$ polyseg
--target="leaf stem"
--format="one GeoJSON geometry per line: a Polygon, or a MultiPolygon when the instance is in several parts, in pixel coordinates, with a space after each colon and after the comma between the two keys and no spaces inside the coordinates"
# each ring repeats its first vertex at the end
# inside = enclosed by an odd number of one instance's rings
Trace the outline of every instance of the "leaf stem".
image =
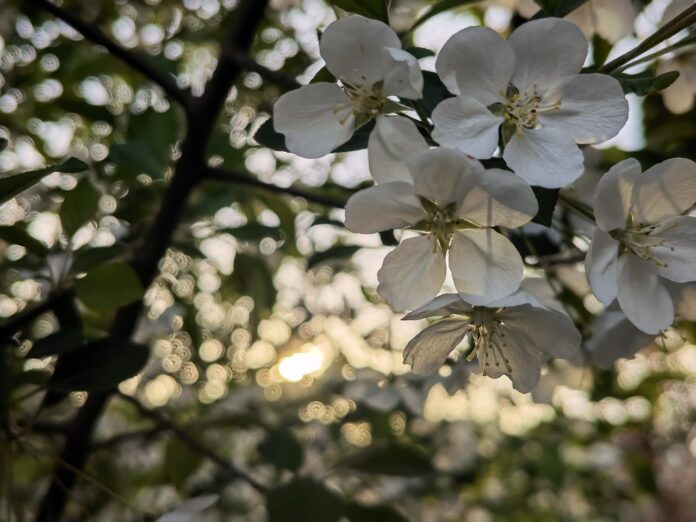
{"type": "Polygon", "coordinates": [[[652,61],[652,60],[679,48],[685,47],[691,44],[696,44],[696,34],[684,38],[676,43],[672,44],[624,65],[616,69],[615,72],[621,72],[636,65],[647,62],[652,61]]]}
{"type": "Polygon", "coordinates": [[[593,223],[596,222],[594,214],[592,210],[585,205],[566,196],[560,193],[559,199],[569,208],[593,223]]]}

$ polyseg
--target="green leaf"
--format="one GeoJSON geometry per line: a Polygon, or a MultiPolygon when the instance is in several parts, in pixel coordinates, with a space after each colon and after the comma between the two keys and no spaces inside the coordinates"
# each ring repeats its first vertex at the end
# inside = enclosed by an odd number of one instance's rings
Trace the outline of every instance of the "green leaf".
{"type": "Polygon", "coordinates": [[[285,469],[295,472],[302,466],[304,456],[303,448],[293,433],[289,429],[279,428],[268,432],[264,440],[259,444],[258,449],[260,455],[267,461],[271,463],[278,469],[285,469]]]}
{"type": "Polygon", "coordinates": [[[639,96],[644,96],[664,89],[670,86],[679,76],[679,72],[675,71],[666,72],[657,76],[650,70],[646,70],[636,74],[614,73],[611,75],[620,82],[625,94],[633,93],[639,96]]]}
{"type": "Polygon", "coordinates": [[[346,228],[343,222],[337,220],[322,216],[317,216],[314,220],[310,226],[311,227],[319,225],[329,225],[341,228],[346,228]]]}
{"type": "Polygon", "coordinates": [[[344,261],[349,258],[358,251],[362,247],[351,245],[339,245],[330,248],[324,251],[314,253],[309,259],[307,263],[307,269],[311,269],[321,264],[325,264],[338,261],[344,261]]]}
{"type": "Polygon", "coordinates": [[[6,148],[8,144],[8,140],[4,138],[0,138],[0,152],[6,148]]]}
{"type": "Polygon", "coordinates": [[[27,357],[32,358],[41,358],[49,356],[58,355],[77,349],[83,344],[83,338],[82,333],[79,329],[69,328],[70,329],[61,330],[35,341],[30,351],[28,352],[27,357]]]}
{"type": "Polygon", "coordinates": [[[126,264],[119,261],[98,266],[91,270],[82,278],[77,280],[75,284],[77,295],[84,304],[93,309],[102,310],[114,309],[130,303],[143,297],[144,291],[136,273],[126,264]]]}
{"type": "Polygon", "coordinates": [[[409,29],[409,33],[413,31],[428,20],[437,15],[443,12],[454,8],[461,7],[477,2],[479,0],[442,0],[432,5],[409,29]]]}
{"type": "Polygon", "coordinates": [[[146,346],[130,342],[129,340],[112,337],[107,337],[92,342],[77,349],[63,354],[49,383],[49,388],[65,391],[86,391],[91,392],[108,390],[114,388],[121,382],[135,375],[143,368],[149,356],[148,350],[146,346]]]}
{"type": "Polygon", "coordinates": [[[242,241],[257,242],[266,237],[269,237],[278,241],[283,239],[283,234],[280,228],[264,226],[259,223],[250,223],[240,227],[234,228],[227,228],[221,231],[231,235],[242,241]]]}
{"type": "MultiPolygon", "coordinates": [[[[588,0],[534,0],[543,10],[543,15],[550,17],[563,17],[579,7],[588,0]]],[[[540,17],[537,13],[534,18],[540,17]]]]}
{"type": "Polygon", "coordinates": [[[387,0],[329,0],[331,4],[351,13],[362,15],[374,19],[379,20],[389,25],[387,0]]]}
{"type": "Polygon", "coordinates": [[[0,226],[0,238],[10,244],[15,244],[20,245],[36,255],[43,256],[48,253],[48,248],[40,241],[29,235],[27,231],[15,225],[13,226],[0,226]]]}
{"type": "Polygon", "coordinates": [[[268,522],[337,522],[342,515],[341,499],[333,492],[328,489],[320,482],[310,478],[295,478],[295,479],[270,491],[267,496],[268,522]]]}
{"type": "Polygon", "coordinates": [[[273,281],[273,277],[263,257],[242,253],[237,253],[234,260],[234,267],[231,276],[225,281],[222,289],[224,298],[231,297],[227,294],[250,296],[254,302],[254,307],[251,318],[251,329],[254,330],[261,319],[269,314],[275,301],[276,291],[273,281]]]}
{"type": "Polygon", "coordinates": [[[74,189],[67,193],[59,212],[59,214],[64,231],[70,238],[81,227],[95,216],[98,210],[99,204],[99,200],[101,195],[92,184],[88,178],[83,178],[74,189]]]}
{"type": "MultiPolygon", "coordinates": [[[[288,152],[285,142],[285,137],[274,130],[272,117],[261,125],[254,136],[254,138],[259,144],[277,151],[281,151],[288,152]]],[[[353,136],[349,141],[337,148],[334,152],[347,152],[357,150],[362,150],[367,148],[369,136],[376,123],[372,120],[355,131],[353,136]]]]}
{"type": "Polygon", "coordinates": [[[414,476],[434,473],[434,469],[431,463],[430,458],[423,448],[414,445],[402,443],[392,443],[381,446],[371,446],[357,455],[347,456],[343,459],[341,466],[364,472],[401,476],[414,476]]]}
{"type": "Polygon", "coordinates": [[[127,248],[125,244],[121,243],[117,243],[107,247],[87,248],[76,251],[73,256],[73,262],[71,266],[71,271],[77,274],[85,272],[114,259],[124,254],[127,248]]]}
{"type": "Polygon", "coordinates": [[[424,81],[423,92],[423,97],[420,102],[425,111],[427,116],[430,116],[437,105],[445,99],[455,96],[449,92],[436,73],[428,71],[424,71],[423,74],[424,81]]]}
{"type": "Polygon", "coordinates": [[[408,519],[394,508],[390,506],[366,506],[352,502],[346,505],[345,510],[345,515],[350,522],[408,522],[408,519]]]}
{"type": "Polygon", "coordinates": [[[336,79],[332,73],[324,66],[316,73],[309,83],[327,82],[331,83],[335,83],[336,79]]]}
{"type": "Polygon", "coordinates": [[[166,481],[171,483],[180,491],[183,489],[187,480],[196,470],[200,465],[203,459],[199,453],[192,451],[190,447],[174,435],[168,441],[166,445],[164,457],[164,473],[166,481]]]}
{"type": "Polygon", "coordinates": [[[409,53],[418,59],[426,58],[435,56],[435,52],[430,49],[421,47],[409,47],[404,50],[409,53]]]}
{"type": "Polygon", "coordinates": [[[0,204],[5,202],[39,182],[44,177],[55,172],[70,173],[77,173],[87,170],[88,166],[83,162],[75,158],[71,158],[62,164],[24,173],[17,174],[0,179],[0,204]]]}
{"type": "Polygon", "coordinates": [[[535,186],[531,187],[537,199],[539,209],[536,216],[531,221],[545,226],[550,228],[552,221],[553,213],[559,197],[559,189],[552,189],[535,186]]]}

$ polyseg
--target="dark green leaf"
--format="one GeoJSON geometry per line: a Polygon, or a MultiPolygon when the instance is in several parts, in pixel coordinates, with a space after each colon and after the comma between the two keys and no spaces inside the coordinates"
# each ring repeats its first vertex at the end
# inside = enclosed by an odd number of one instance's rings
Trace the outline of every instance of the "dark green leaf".
{"type": "Polygon", "coordinates": [[[49,384],[49,388],[66,391],[102,391],[116,387],[119,383],[131,377],[140,371],[147,361],[149,355],[147,347],[142,345],[133,343],[128,340],[114,337],[107,337],[87,344],[75,350],[63,354],[49,384]]]}
{"type": "Polygon", "coordinates": [[[61,330],[35,341],[30,351],[28,352],[27,357],[34,358],[41,358],[49,356],[58,355],[77,349],[83,344],[83,339],[82,332],[78,329],[68,328],[70,329],[61,330]]]}
{"type": "Polygon", "coordinates": [[[350,245],[338,245],[321,252],[317,252],[310,257],[307,264],[307,268],[310,269],[318,265],[336,261],[344,261],[349,258],[358,251],[362,247],[350,245]]]}
{"type": "Polygon", "coordinates": [[[0,151],[4,150],[6,148],[8,144],[8,140],[4,138],[0,138],[0,151]]]}
{"type": "Polygon", "coordinates": [[[316,73],[309,83],[327,82],[331,83],[335,83],[336,79],[332,73],[324,66],[316,73]]]}
{"type": "Polygon", "coordinates": [[[545,226],[550,227],[552,222],[553,213],[558,200],[559,193],[559,189],[552,189],[535,186],[532,189],[536,197],[539,207],[537,215],[531,220],[534,222],[545,226]]]}
{"type": "Polygon", "coordinates": [[[341,499],[334,493],[326,488],[322,483],[310,478],[297,478],[272,490],[267,495],[268,522],[337,522],[342,514],[341,499]]]}
{"type": "Polygon", "coordinates": [[[100,194],[94,187],[88,178],[83,178],[74,189],[68,192],[60,209],[59,214],[64,232],[70,237],[82,226],[95,216],[98,210],[100,194]]]}
{"type": "Polygon", "coordinates": [[[281,240],[283,237],[282,231],[277,227],[270,227],[262,225],[258,223],[251,223],[235,228],[227,228],[221,231],[231,235],[242,241],[249,241],[256,242],[266,237],[269,237],[275,240],[281,240]]]}
{"type": "Polygon", "coordinates": [[[261,319],[269,314],[275,300],[276,290],[273,281],[273,277],[264,258],[244,253],[237,253],[234,260],[234,271],[222,287],[223,297],[228,298],[228,292],[235,296],[242,295],[250,296],[254,302],[254,307],[251,320],[253,330],[261,319]]]}
{"type": "Polygon", "coordinates": [[[142,297],[144,293],[142,286],[135,272],[127,264],[120,262],[115,262],[98,266],[91,270],[82,278],[77,280],[75,284],[77,295],[84,304],[91,308],[100,310],[105,309],[113,309],[130,303],[142,297]]]}
{"type": "Polygon", "coordinates": [[[430,116],[437,105],[445,99],[454,96],[447,89],[435,72],[425,71],[423,73],[424,80],[423,97],[420,102],[426,112],[426,115],[430,116]]]}
{"type": "Polygon", "coordinates": [[[666,72],[657,76],[650,70],[647,70],[633,75],[624,73],[614,73],[611,75],[620,82],[625,94],[633,93],[639,96],[644,96],[648,94],[662,90],[670,86],[679,76],[679,72],[675,71],[666,72]]]}
{"type": "MultiPolygon", "coordinates": [[[[284,136],[273,129],[273,123],[272,118],[263,123],[253,137],[259,144],[270,148],[277,151],[283,151],[287,152],[284,136]]],[[[370,133],[376,123],[372,120],[358,129],[350,140],[336,149],[334,152],[346,152],[366,149],[370,133]]]]}
{"type": "Polygon", "coordinates": [[[364,472],[403,476],[413,476],[433,473],[433,468],[429,457],[425,450],[417,446],[400,443],[393,443],[382,446],[371,446],[357,455],[345,457],[341,466],[364,472]]]}
{"type": "Polygon", "coordinates": [[[23,246],[29,251],[40,256],[44,256],[48,251],[47,247],[41,242],[30,235],[24,229],[15,225],[13,226],[0,226],[0,238],[10,244],[15,244],[23,246]]]}
{"type": "Polygon", "coordinates": [[[462,7],[476,2],[479,0],[441,0],[430,7],[412,26],[408,31],[411,32],[428,20],[437,15],[445,11],[459,7],[462,7]]]}
{"type": "Polygon", "coordinates": [[[37,183],[44,177],[55,172],[70,173],[74,173],[81,172],[88,169],[87,165],[83,162],[75,158],[71,158],[62,164],[24,173],[17,174],[0,179],[0,204],[3,203],[37,183]]]}
{"type": "Polygon", "coordinates": [[[435,52],[430,49],[425,48],[421,47],[409,47],[405,49],[408,53],[414,56],[418,59],[435,56],[435,52]]]}
{"type": "Polygon", "coordinates": [[[310,226],[311,227],[319,225],[328,225],[335,226],[341,228],[345,227],[344,223],[338,220],[333,219],[322,216],[317,216],[314,220],[310,226]]]}
{"type": "Polygon", "coordinates": [[[167,441],[164,457],[164,472],[166,480],[174,485],[180,492],[183,488],[188,478],[194,473],[201,463],[203,459],[199,453],[192,451],[190,447],[183,442],[178,437],[174,436],[167,441]]]}
{"type": "Polygon", "coordinates": [[[108,247],[88,248],[79,250],[74,253],[73,262],[71,267],[71,271],[77,274],[88,271],[96,267],[114,259],[124,254],[127,247],[121,243],[116,243],[108,247]]]}
{"type": "Polygon", "coordinates": [[[330,3],[348,12],[361,15],[378,20],[388,24],[389,23],[388,16],[387,0],[329,0],[330,3]]]}
{"type": "Polygon", "coordinates": [[[347,504],[345,510],[345,514],[350,522],[408,522],[408,519],[394,508],[389,506],[366,506],[352,502],[347,504]]]}
{"type": "Polygon", "coordinates": [[[295,472],[301,467],[303,460],[303,448],[295,436],[289,429],[279,428],[268,432],[265,438],[259,445],[258,450],[260,455],[267,461],[271,463],[278,469],[286,469],[295,472]]]}
{"type": "MultiPolygon", "coordinates": [[[[588,0],[534,0],[543,10],[543,15],[551,17],[563,17],[579,7],[588,0]]],[[[534,17],[537,18],[538,15],[534,17]]]]}

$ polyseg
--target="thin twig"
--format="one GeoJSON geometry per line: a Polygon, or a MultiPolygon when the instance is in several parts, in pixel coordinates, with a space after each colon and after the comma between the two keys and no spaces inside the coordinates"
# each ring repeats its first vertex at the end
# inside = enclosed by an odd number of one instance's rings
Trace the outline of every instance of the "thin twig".
{"type": "Polygon", "coordinates": [[[69,12],[47,0],[25,0],[29,3],[45,10],[74,28],[78,32],[88,40],[107,49],[110,54],[118,58],[156,84],[171,98],[186,108],[190,104],[191,96],[178,86],[174,77],[156,67],[145,57],[121,46],[110,38],[96,26],[88,24],[69,12]]]}
{"type": "Polygon", "coordinates": [[[149,409],[136,398],[119,392],[118,396],[122,399],[134,405],[142,415],[153,420],[165,430],[171,432],[195,451],[217,464],[225,473],[230,479],[240,479],[245,481],[258,491],[262,493],[266,493],[268,488],[226,459],[213,451],[169,419],[161,412],[157,410],[149,409]]]}
{"type": "Polygon", "coordinates": [[[655,51],[636,60],[625,64],[622,66],[616,69],[616,72],[620,72],[639,64],[651,61],[663,55],[675,50],[692,44],[696,44],[696,35],[692,35],[682,39],[675,43],[655,51]]]}

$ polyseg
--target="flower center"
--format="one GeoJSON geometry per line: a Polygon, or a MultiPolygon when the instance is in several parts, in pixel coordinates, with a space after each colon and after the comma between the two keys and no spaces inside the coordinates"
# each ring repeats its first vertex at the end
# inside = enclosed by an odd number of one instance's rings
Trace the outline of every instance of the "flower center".
{"type": "MultiPolygon", "coordinates": [[[[661,228],[659,224],[655,224],[649,225],[637,223],[635,215],[631,213],[629,215],[627,224],[625,228],[611,232],[612,237],[621,243],[621,254],[628,252],[644,260],[652,263],[661,268],[667,268],[668,264],[656,257],[652,250],[657,247],[669,248],[671,252],[675,250],[674,246],[669,245],[666,239],[654,236],[656,231],[663,232],[667,229],[661,228]]],[[[676,222],[669,229],[675,228],[679,226],[676,222]]]]}
{"type": "Polygon", "coordinates": [[[561,105],[560,100],[550,104],[544,104],[541,96],[539,96],[536,85],[534,83],[529,91],[520,92],[515,86],[510,85],[505,93],[501,92],[500,95],[504,98],[504,102],[491,105],[488,109],[495,114],[503,116],[506,126],[519,132],[522,129],[534,129],[539,126],[538,117],[540,113],[558,110],[561,105]]]}
{"type": "Polygon", "coordinates": [[[359,127],[375,117],[379,114],[387,99],[382,92],[382,86],[383,82],[379,82],[368,88],[366,77],[363,77],[361,82],[353,84],[341,78],[341,85],[348,99],[348,103],[339,105],[334,110],[335,113],[341,111],[346,108],[351,108],[351,113],[341,121],[341,124],[345,124],[351,114],[356,117],[356,127],[359,127]]]}
{"type": "Polygon", "coordinates": [[[480,360],[484,375],[489,368],[493,366],[497,370],[504,366],[505,370],[511,374],[513,370],[509,360],[506,356],[504,351],[508,346],[504,339],[505,335],[501,328],[503,323],[498,314],[505,308],[493,309],[482,307],[474,307],[470,317],[469,334],[472,340],[473,348],[467,358],[470,362],[480,351],[480,360]]]}
{"type": "Polygon", "coordinates": [[[458,229],[465,228],[480,228],[476,224],[458,217],[455,211],[456,204],[452,203],[443,208],[436,203],[429,199],[424,197],[419,197],[422,207],[429,216],[411,228],[417,230],[421,230],[428,233],[436,242],[443,251],[447,251],[451,243],[454,232],[458,229]]]}

